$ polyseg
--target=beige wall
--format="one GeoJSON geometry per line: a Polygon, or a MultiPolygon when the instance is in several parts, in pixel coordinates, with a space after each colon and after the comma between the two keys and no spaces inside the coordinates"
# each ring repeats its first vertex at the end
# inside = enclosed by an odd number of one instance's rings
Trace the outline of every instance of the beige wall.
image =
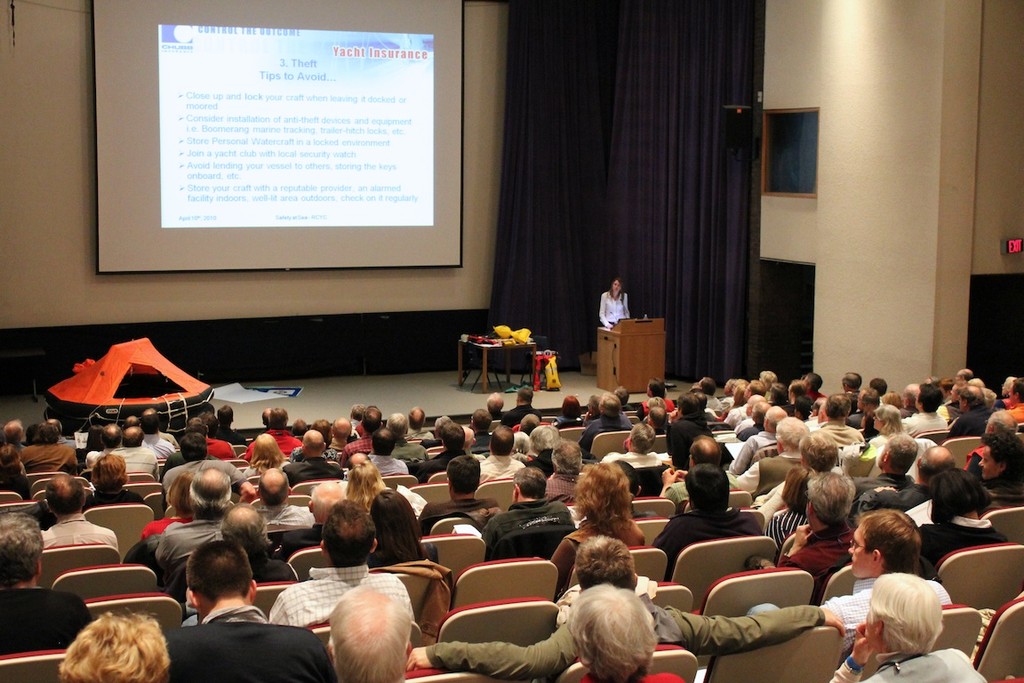
{"type": "MultiPolygon", "coordinates": [[[[821,107],[818,195],[817,199],[762,198],[762,257],[816,264],[815,368],[825,379],[827,389],[837,389],[840,375],[848,370],[886,377],[894,387],[934,373],[950,374],[965,362],[969,279],[972,272],[1005,272],[984,264],[995,216],[1021,218],[1022,132],[1020,73],[1024,65],[1021,2],[984,0],[767,0],[764,108],[821,107]],[[999,148],[991,138],[1015,141],[999,148]]],[[[1014,272],[1024,272],[1024,260],[1014,261],[1014,272]]]]}
{"type": "MultiPolygon", "coordinates": [[[[497,209],[503,108],[507,4],[496,2],[467,2],[465,6],[464,166],[463,171],[463,267],[458,269],[181,274],[101,276],[95,274],[95,191],[90,1],[84,0],[52,0],[47,3],[20,3],[17,8],[16,45],[12,46],[7,23],[0,45],[0,230],[4,262],[18,264],[16,269],[0,268],[0,328],[149,321],[364,312],[487,308],[489,304],[497,209]]],[[[167,254],[169,263],[188,255],[167,254]]],[[[296,249],[311,249],[316,245],[296,244],[296,249]]]]}

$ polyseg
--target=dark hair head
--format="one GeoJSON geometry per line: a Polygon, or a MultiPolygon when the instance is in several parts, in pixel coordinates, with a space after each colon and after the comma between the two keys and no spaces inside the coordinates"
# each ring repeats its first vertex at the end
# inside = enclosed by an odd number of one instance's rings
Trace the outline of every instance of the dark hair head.
{"type": "Polygon", "coordinates": [[[717,385],[715,380],[711,376],[706,376],[699,380],[700,389],[705,395],[712,396],[717,392],[717,385]]]}
{"type": "Polygon", "coordinates": [[[853,372],[847,372],[841,379],[844,389],[855,390],[859,390],[862,383],[862,377],[859,373],[853,372]]]}
{"type": "Polygon", "coordinates": [[[217,409],[216,415],[221,426],[225,428],[229,428],[233,421],[233,408],[229,405],[224,405],[217,409]]]}
{"type": "Polygon", "coordinates": [[[160,428],[160,422],[158,414],[155,412],[144,412],[140,417],[140,425],[142,428],[144,433],[148,435],[157,434],[160,428]]]}
{"type": "Polygon", "coordinates": [[[1014,433],[992,432],[982,435],[982,443],[989,448],[990,457],[997,463],[1005,464],[1005,469],[1001,478],[1016,482],[1024,481],[1024,442],[1014,433]]]}
{"type": "Polygon", "coordinates": [[[214,540],[201,545],[192,552],[186,564],[186,578],[189,589],[209,600],[213,601],[228,597],[247,596],[252,580],[252,571],[247,555],[241,546],[233,542],[224,540],[214,540]]]}
{"type": "Polygon", "coordinates": [[[371,405],[364,410],[362,418],[360,421],[364,434],[372,434],[380,428],[382,423],[382,413],[377,406],[371,405]]]}
{"type": "Polygon", "coordinates": [[[869,387],[875,390],[880,397],[888,392],[888,386],[887,381],[883,378],[878,377],[870,379],[869,383],[869,387]]]}
{"type": "Polygon", "coordinates": [[[823,384],[823,380],[819,374],[812,372],[804,374],[803,378],[808,384],[811,391],[818,392],[823,384]]]}
{"type": "Polygon", "coordinates": [[[418,560],[426,559],[426,554],[420,540],[420,528],[410,503],[397,491],[389,488],[378,493],[371,503],[370,514],[376,528],[376,538],[378,543],[375,553],[376,560],[383,566],[418,560]]]}
{"type": "Polygon", "coordinates": [[[56,444],[60,439],[60,429],[55,425],[45,422],[38,425],[37,431],[35,438],[34,443],[47,444],[56,444]]]}
{"type": "Polygon", "coordinates": [[[808,482],[813,470],[803,467],[791,467],[785,478],[781,495],[789,510],[803,514],[808,504],[808,482]]]}
{"type": "Polygon", "coordinates": [[[489,449],[492,454],[503,456],[511,454],[514,446],[515,435],[511,428],[504,426],[498,426],[491,435],[489,443],[489,449]]]}
{"type": "Polygon", "coordinates": [[[921,543],[920,535],[914,522],[903,512],[892,509],[883,509],[865,513],[860,518],[858,524],[863,533],[865,552],[880,551],[883,559],[883,565],[886,572],[917,574],[919,564],[921,543]]]}
{"type": "Polygon", "coordinates": [[[228,510],[221,522],[221,532],[224,540],[239,545],[246,554],[249,564],[254,571],[265,566],[268,562],[271,544],[267,534],[267,526],[262,514],[258,510],[247,505],[237,505],[228,510]]]}
{"type": "Polygon", "coordinates": [[[794,416],[805,421],[810,418],[813,411],[813,401],[809,396],[803,395],[805,396],[798,396],[794,402],[794,416]]]}
{"type": "Polygon", "coordinates": [[[828,396],[825,405],[825,411],[826,415],[829,420],[844,419],[849,416],[851,409],[851,400],[849,395],[845,393],[839,393],[828,396]]]}
{"type": "Polygon", "coordinates": [[[208,452],[206,439],[204,435],[196,432],[187,432],[180,437],[179,444],[182,456],[186,462],[192,462],[206,459],[208,452]]]}
{"type": "Polygon", "coordinates": [[[19,452],[13,444],[4,444],[0,446],[0,481],[7,481],[20,475],[22,471],[22,466],[19,452]]]}
{"type": "Polygon", "coordinates": [[[532,404],[534,394],[533,389],[529,386],[524,386],[517,390],[517,402],[526,405],[532,404]]]}
{"type": "Polygon", "coordinates": [[[703,396],[703,393],[686,392],[681,395],[679,399],[679,410],[682,415],[692,415],[700,413],[702,409],[699,396],[703,396]]]}
{"type": "Polygon", "coordinates": [[[101,436],[101,440],[105,448],[110,449],[116,448],[121,445],[122,432],[120,427],[116,424],[109,424],[104,427],[101,436]]]}
{"type": "Polygon", "coordinates": [[[394,433],[389,429],[385,427],[381,427],[372,433],[371,441],[374,454],[384,456],[390,456],[395,448],[396,440],[394,433]]]}
{"type": "Polygon", "coordinates": [[[267,414],[267,425],[269,429],[280,430],[286,429],[288,425],[288,414],[286,409],[278,407],[270,408],[267,414]]]}
{"type": "Polygon", "coordinates": [[[660,378],[651,378],[648,383],[648,391],[651,396],[664,398],[666,394],[664,381],[660,378]]]}
{"type": "Polygon", "coordinates": [[[440,428],[440,432],[439,436],[446,451],[453,452],[463,452],[465,447],[465,433],[461,425],[453,421],[450,421],[443,424],[440,428]]]}
{"type": "Polygon", "coordinates": [[[978,479],[967,471],[956,468],[938,473],[929,480],[929,488],[932,498],[932,520],[936,525],[950,522],[954,516],[963,516],[970,513],[981,514],[991,502],[991,496],[978,479]]]}
{"type": "Polygon", "coordinates": [[[480,433],[489,431],[492,420],[490,412],[483,408],[479,408],[472,413],[471,422],[472,426],[475,432],[480,433]]]}
{"type": "Polygon", "coordinates": [[[456,457],[449,461],[446,468],[449,484],[454,492],[460,494],[473,494],[479,486],[481,473],[480,464],[475,457],[468,455],[456,457]]]}
{"type": "Polygon", "coordinates": [[[546,479],[543,472],[539,469],[534,467],[525,467],[516,471],[513,477],[514,484],[519,487],[522,498],[537,500],[544,499],[546,495],[546,479]]]}
{"type": "Polygon", "coordinates": [[[693,467],[688,471],[685,480],[685,486],[691,505],[694,509],[706,512],[721,512],[728,509],[729,491],[729,481],[727,475],[721,467],[708,464],[701,464],[693,467]]]}
{"type": "Polygon", "coordinates": [[[626,544],[620,540],[608,536],[600,535],[586,540],[579,545],[576,555],[576,572],[582,589],[588,589],[599,584],[608,583],[620,588],[633,589],[636,583],[635,564],[626,544]]]}
{"type": "Polygon", "coordinates": [[[323,528],[323,543],[333,567],[351,567],[365,564],[373,546],[377,529],[368,511],[353,501],[343,500],[334,505],[328,515],[323,528]]]}
{"type": "Polygon", "coordinates": [[[926,383],[920,385],[917,399],[921,406],[922,411],[928,413],[935,413],[942,404],[942,390],[937,386],[930,383],[926,383]]]}

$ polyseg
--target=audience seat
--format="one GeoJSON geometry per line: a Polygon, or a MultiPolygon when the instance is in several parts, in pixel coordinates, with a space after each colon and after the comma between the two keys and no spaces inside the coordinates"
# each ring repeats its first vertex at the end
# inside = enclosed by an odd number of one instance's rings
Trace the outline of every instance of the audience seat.
{"type": "Polygon", "coordinates": [[[558,608],[551,600],[529,599],[508,599],[471,604],[454,609],[447,614],[440,624],[438,642],[466,642],[475,643],[495,641],[506,642],[525,647],[545,640],[555,631],[558,608]]]}
{"type": "Polygon", "coordinates": [[[462,524],[473,525],[469,517],[462,516],[460,517],[446,517],[438,520],[431,526],[430,535],[440,535],[453,534],[455,525],[462,524]]]}
{"type": "Polygon", "coordinates": [[[854,584],[856,580],[852,572],[852,566],[847,565],[835,572],[827,581],[822,595],[821,604],[832,597],[852,595],[854,584]]]}
{"type": "Polygon", "coordinates": [[[842,636],[835,628],[828,626],[819,626],[785,642],[746,652],[712,657],[704,679],[704,683],[748,683],[765,680],[769,671],[771,683],[828,683],[832,678],[840,658],[842,636]]]}
{"type": "Polygon", "coordinates": [[[1018,598],[1002,606],[991,619],[974,659],[974,666],[987,681],[997,681],[1005,678],[1024,677],[1024,650],[1021,646],[1021,634],[1024,630],[1024,598],[1018,598]]]}
{"type": "Polygon", "coordinates": [[[22,502],[23,500],[22,496],[19,493],[11,491],[0,491],[0,504],[5,503],[11,503],[22,502]]]}
{"type": "MultiPolygon", "coordinates": [[[[915,438],[922,438],[927,439],[938,445],[944,445],[949,436],[949,429],[945,429],[941,430],[934,430],[918,433],[915,438]]],[[[979,437],[964,437],[967,438],[981,438],[979,437]]],[[[963,464],[959,465],[962,469],[963,464]]]]}
{"type": "Polygon", "coordinates": [[[309,579],[309,569],[314,568],[329,567],[329,562],[320,546],[314,546],[299,550],[293,553],[286,561],[292,566],[299,581],[304,581],[309,579]]]}
{"type": "MultiPolygon", "coordinates": [[[[956,463],[956,467],[960,469],[965,468],[969,454],[981,445],[981,437],[977,436],[965,436],[942,440],[937,442],[947,448],[953,456],[956,463]]],[[[927,433],[919,436],[925,438],[929,438],[927,433]]],[[[944,433],[948,436],[948,430],[944,433]]]]}
{"type": "Polygon", "coordinates": [[[995,529],[1006,536],[1008,541],[1015,543],[1024,544],[1024,507],[994,508],[981,517],[990,521],[995,529]]]}
{"type": "Polygon", "coordinates": [[[966,604],[977,609],[990,608],[995,609],[1014,599],[1021,591],[1024,580],[1024,546],[1014,543],[1005,543],[961,549],[948,554],[939,560],[936,567],[939,578],[955,603],[966,604]]]}
{"type": "Polygon", "coordinates": [[[60,574],[53,582],[53,590],[73,593],[84,599],[97,598],[130,593],[149,593],[158,591],[157,578],[152,569],[140,564],[110,564],[69,570],[60,574]]]}
{"type": "Polygon", "coordinates": [[[513,502],[514,483],[511,478],[488,481],[480,485],[476,490],[475,497],[479,500],[490,498],[495,499],[502,511],[507,511],[513,502]]]}
{"type": "Polygon", "coordinates": [[[0,680],[16,683],[22,682],[41,683],[60,683],[59,668],[65,657],[65,650],[41,650],[0,656],[0,680]]]}
{"type": "Polygon", "coordinates": [[[107,612],[120,613],[138,613],[151,616],[157,621],[164,632],[175,629],[180,628],[183,618],[182,605],[172,597],[164,593],[154,592],[126,594],[87,599],[85,603],[91,614],[95,618],[107,612]]]}
{"type": "Polygon", "coordinates": [[[448,485],[446,482],[421,484],[411,488],[411,490],[424,498],[429,503],[433,502],[440,503],[451,501],[448,485]]]}
{"type": "Polygon", "coordinates": [[[158,482],[139,482],[137,483],[128,483],[124,485],[124,488],[137,494],[144,499],[148,495],[152,493],[163,493],[162,485],[158,482]]]}
{"type": "Polygon", "coordinates": [[[982,616],[979,611],[968,605],[943,605],[942,610],[942,629],[932,651],[951,648],[959,650],[970,658],[978,644],[982,626],[982,616]]]}
{"type": "Polygon", "coordinates": [[[667,498],[655,497],[654,496],[648,497],[635,497],[632,502],[633,508],[636,512],[653,512],[659,517],[663,517],[667,518],[673,516],[676,512],[675,503],[667,498]]]}
{"type": "Polygon", "coordinates": [[[601,460],[606,455],[613,453],[625,453],[624,441],[631,435],[629,430],[617,431],[599,433],[594,438],[591,445],[590,452],[591,457],[597,460],[601,460]]]}
{"type": "Polygon", "coordinates": [[[128,483],[133,483],[156,482],[156,480],[153,475],[147,472],[127,472],[128,479],[128,483]]]}
{"type": "MultiPolygon", "coordinates": [[[[658,674],[663,673],[674,674],[687,683],[695,681],[698,669],[698,662],[695,656],[681,647],[673,645],[658,645],[652,659],[648,674],[658,674]]],[[[561,673],[554,683],[581,683],[587,672],[586,668],[578,661],[561,673]]]]}
{"type": "Polygon", "coordinates": [[[672,582],[687,586],[693,594],[703,596],[715,580],[727,575],[744,571],[744,563],[749,556],[754,555],[772,558],[778,549],[773,539],[763,536],[751,536],[704,541],[692,544],[682,550],[676,560],[671,578],[672,582]]]}
{"type": "Polygon", "coordinates": [[[478,536],[467,534],[446,534],[444,535],[432,535],[421,538],[423,542],[432,544],[437,549],[438,563],[450,569],[455,577],[470,565],[484,562],[486,550],[484,541],[478,536]]]}
{"type": "Polygon", "coordinates": [[[662,549],[649,546],[635,546],[628,549],[633,558],[637,575],[646,577],[654,581],[661,581],[665,575],[667,569],[668,559],[666,554],[662,549]]]}
{"type": "Polygon", "coordinates": [[[407,488],[411,488],[419,483],[415,475],[407,474],[400,474],[398,475],[391,475],[382,477],[385,485],[392,489],[397,490],[398,486],[404,486],[407,488]]]}
{"type": "Polygon", "coordinates": [[[41,556],[42,574],[38,583],[39,587],[46,588],[51,588],[54,581],[59,575],[68,570],[92,566],[118,564],[122,561],[119,552],[110,546],[103,544],[82,544],[44,549],[41,556]]]}
{"type": "Polygon", "coordinates": [[[539,598],[545,600],[553,600],[557,584],[557,568],[549,560],[537,558],[525,559],[499,560],[473,565],[465,569],[456,579],[452,607],[456,608],[473,603],[516,598],[539,598]]]}
{"type": "Polygon", "coordinates": [[[156,492],[145,495],[143,498],[146,505],[150,507],[153,512],[153,519],[156,520],[163,519],[165,514],[164,501],[164,496],[162,492],[156,492]]]}
{"type": "Polygon", "coordinates": [[[573,441],[578,443],[583,433],[584,427],[581,426],[577,427],[570,427],[559,429],[559,434],[562,440],[573,441]]]}
{"type": "Polygon", "coordinates": [[[277,581],[273,582],[257,583],[254,605],[262,611],[265,616],[269,616],[270,611],[277,597],[286,589],[297,582],[295,581],[277,581]]]}
{"type": "Polygon", "coordinates": [[[291,495],[311,495],[314,488],[322,483],[331,482],[337,483],[341,479],[335,478],[333,479],[326,479],[308,480],[297,484],[291,487],[291,495]]]}
{"type": "Polygon", "coordinates": [[[672,607],[683,612],[690,612],[693,608],[693,596],[691,591],[686,587],[676,583],[659,581],[656,590],[656,595],[652,598],[652,602],[660,607],[672,607]]]}
{"type": "Polygon", "coordinates": [[[807,571],[794,568],[774,568],[768,569],[735,573],[718,579],[708,588],[698,612],[706,616],[716,616],[737,617],[746,615],[751,608],[758,604],[769,603],[781,608],[791,606],[806,605],[810,603],[814,586],[814,579],[807,571]]]}
{"type": "Polygon", "coordinates": [[[750,508],[753,501],[752,495],[746,491],[738,489],[734,489],[729,491],[729,506],[733,508],[750,508]]]}
{"type": "Polygon", "coordinates": [[[656,518],[643,518],[635,519],[634,521],[644,534],[646,544],[651,545],[656,537],[658,536],[670,520],[666,517],[658,517],[656,518]]]}
{"type": "Polygon", "coordinates": [[[139,541],[143,528],[154,519],[153,510],[147,504],[126,504],[104,505],[88,508],[84,513],[85,517],[90,523],[113,530],[117,538],[120,555],[122,559],[127,551],[139,541]]]}

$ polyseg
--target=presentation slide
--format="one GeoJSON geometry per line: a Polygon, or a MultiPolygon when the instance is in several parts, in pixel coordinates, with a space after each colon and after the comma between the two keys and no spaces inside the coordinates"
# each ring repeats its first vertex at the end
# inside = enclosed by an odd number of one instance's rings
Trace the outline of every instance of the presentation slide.
{"type": "Polygon", "coordinates": [[[230,1],[94,0],[98,273],[461,266],[462,52],[462,0],[296,0],[285,5],[264,0],[230,1]]]}
{"type": "Polygon", "coordinates": [[[418,226],[433,225],[433,36],[247,27],[161,25],[158,29],[162,227],[418,226]]]}

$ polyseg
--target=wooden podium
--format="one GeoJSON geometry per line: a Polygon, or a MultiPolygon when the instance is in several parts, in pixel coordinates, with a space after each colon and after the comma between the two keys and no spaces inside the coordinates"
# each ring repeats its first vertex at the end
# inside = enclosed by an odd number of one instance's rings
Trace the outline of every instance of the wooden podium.
{"type": "Polygon", "coordinates": [[[663,318],[622,320],[610,330],[598,328],[597,386],[610,392],[621,385],[631,392],[646,392],[649,379],[653,377],[664,378],[665,364],[665,330],[663,318]]]}

